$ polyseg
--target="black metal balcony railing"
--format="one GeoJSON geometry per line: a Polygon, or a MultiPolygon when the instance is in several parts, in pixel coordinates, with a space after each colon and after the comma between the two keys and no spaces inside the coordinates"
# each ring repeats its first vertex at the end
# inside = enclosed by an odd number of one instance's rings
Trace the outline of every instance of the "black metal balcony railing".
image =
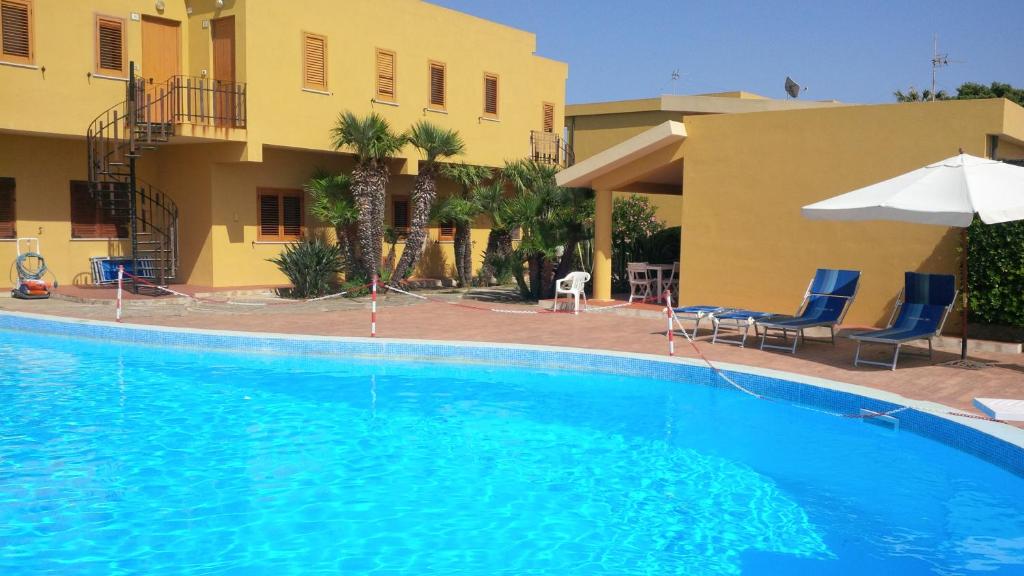
{"type": "Polygon", "coordinates": [[[247,119],[246,106],[246,83],[229,82],[201,77],[173,76],[163,83],[153,84],[140,79],[136,84],[138,112],[138,122],[149,124],[187,124],[237,128],[245,128],[247,119]]]}
{"type": "Polygon", "coordinates": [[[553,132],[531,131],[530,141],[531,145],[531,158],[535,161],[548,164],[552,164],[564,168],[574,165],[573,150],[561,136],[553,132]]]}

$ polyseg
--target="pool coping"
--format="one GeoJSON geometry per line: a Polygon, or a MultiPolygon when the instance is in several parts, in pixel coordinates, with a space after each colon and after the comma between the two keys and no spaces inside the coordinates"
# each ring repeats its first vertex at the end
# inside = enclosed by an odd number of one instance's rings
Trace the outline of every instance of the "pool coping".
{"type": "Polygon", "coordinates": [[[511,343],[477,342],[470,341],[351,337],[203,329],[145,325],[0,310],[0,328],[15,329],[26,322],[36,322],[37,327],[74,337],[98,338],[59,329],[72,326],[105,330],[107,337],[121,330],[124,337],[114,339],[120,342],[153,344],[189,348],[189,341],[194,340],[192,348],[296,355],[304,353],[303,344],[307,345],[306,353],[322,355],[328,351],[311,351],[316,344],[355,349],[354,357],[378,358],[385,354],[397,358],[412,360],[495,364],[494,356],[515,352],[535,352],[534,361],[526,361],[520,356],[499,359],[516,365],[563,370],[574,366],[552,361],[559,355],[576,355],[589,360],[619,360],[617,364],[601,367],[588,366],[588,371],[632,375],[622,366],[642,368],[638,376],[658,376],[657,367],[675,367],[675,372],[683,371],[683,375],[664,373],[665,378],[695,374],[690,368],[708,372],[710,386],[730,387],[713,381],[712,366],[738,378],[748,378],[743,387],[765,386],[769,380],[776,386],[766,391],[776,392],[780,383],[797,383],[808,390],[785,390],[775,398],[809,406],[840,401],[836,399],[824,400],[813,392],[815,388],[874,401],[880,411],[900,407],[962,426],[1015,447],[1018,451],[1005,462],[983,449],[980,454],[967,440],[954,438],[950,441],[928,434],[927,426],[916,432],[983,458],[1024,476],[1024,430],[1003,423],[948,414],[963,411],[936,402],[911,399],[895,393],[840,381],[741,364],[718,362],[709,363],[699,359],[584,348],[511,343]],[[289,350],[241,346],[262,341],[295,343],[289,350]],[[199,338],[230,344],[235,341],[239,346],[222,345],[211,348],[212,342],[198,343],[199,338]],[[161,335],[163,341],[150,341],[147,335],[161,335]],[[166,342],[168,337],[183,336],[180,342],[166,342]],[[461,351],[461,357],[454,358],[444,352],[461,351]],[[475,351],[487,351],[475,359],[475,351]],[[549,362],[539,361],[546,356],[549,362]]]}

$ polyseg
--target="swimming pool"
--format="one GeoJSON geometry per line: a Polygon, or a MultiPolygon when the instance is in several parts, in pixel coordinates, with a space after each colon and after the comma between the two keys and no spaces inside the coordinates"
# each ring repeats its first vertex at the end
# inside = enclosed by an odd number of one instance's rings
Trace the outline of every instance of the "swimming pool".
{"type": "MultiPolygon", "coordinates": [[[[475,352],[462,355],[481,364],[449,364],[416,360],[438,352],[459,355],[458,347],[297,339],[253,340],[245,353],[230,349],[243,340],[232,335],[134,331],[135,340],[180,341],[176,348],[114,341],[126,328],[85,324],[47,329],[104,337],[108,341],[27,332],[24,318],[0,324],[0,574],[15,574],[862,574],[1023,573],[1024,562],[1024,476],[908,430],[915,420],[908,414],[901,432],[706,385],[696,368],[676,374],[638,360],[556,354],[537,367],[523,368],[513,351],[491,348],[504,366],[475,352]],[[553,370],[551,359],[588,364],[596,373],[553,370]],[[388,353],[388,362],[364,357],[371,348],[388,353]],[[311,354],[327,344],[348,354],[311,354]],[[301,354],[263,354],[285,347],[301,354]]],[[[988,455],[1015,448],[998,445],[988,455]]]]}

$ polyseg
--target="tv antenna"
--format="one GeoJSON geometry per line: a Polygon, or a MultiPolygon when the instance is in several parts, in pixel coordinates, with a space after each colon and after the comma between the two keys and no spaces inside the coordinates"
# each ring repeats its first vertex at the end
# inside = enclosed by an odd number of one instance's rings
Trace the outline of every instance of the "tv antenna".
{"type": "Polygon", "coordinates": [[[788,75],[785,80],[784,87],[786,92],[791,98],[795,99],[799,97],[800,93],[806,89],[806,87],[802,87],[790,77],[788,75]]]}
{"type": "Polygon", "coordinates": [[[664,92],[665,87],[671,84],[672,88],[670,92],[674,94],[675,92],[676,83],[680,80],[681,76],[679,69],[675,69],[671,72],[670,79],[660,88],[659,92],[664,92]]]}
{"type": "Polygon", "coordinates": [[[936,93],[936,73],[938,69],[947,66],[952,63],[962,63],[962,61],[950,60],[947,53],[939,53],[938,44],[938,36],[936,33],[933,38],[933,55],[931,59],[931,88],[929,100],[934,102],[936,93]]]}

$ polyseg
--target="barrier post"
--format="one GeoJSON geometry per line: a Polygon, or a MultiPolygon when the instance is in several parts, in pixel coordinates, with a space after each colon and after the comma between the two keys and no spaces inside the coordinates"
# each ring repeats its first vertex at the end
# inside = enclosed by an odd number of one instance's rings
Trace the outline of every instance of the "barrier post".
{"type": "Polygon", "coordinates": [[[124,269],[123,265],[118,265],[117,285],[116,308],[116,322],[122,322],[122,303],[123,281],[124,269]]]}
{"type": "Polygon", "coordinates": [[[371,337],[376,337],[376,325],[377,303],[377,291],[378,277],[376,273],[372,276],[371,301],[371,337]]]}
{"type": "Polygon", "coordinates": [[[669,347],[669,355],[674,357],[674,341],[673,318],[673,313],[671,297],[671,292],[666,289],[664,296],[666,306],[667,326],[668,330],[667,334],[669,347]]]}

